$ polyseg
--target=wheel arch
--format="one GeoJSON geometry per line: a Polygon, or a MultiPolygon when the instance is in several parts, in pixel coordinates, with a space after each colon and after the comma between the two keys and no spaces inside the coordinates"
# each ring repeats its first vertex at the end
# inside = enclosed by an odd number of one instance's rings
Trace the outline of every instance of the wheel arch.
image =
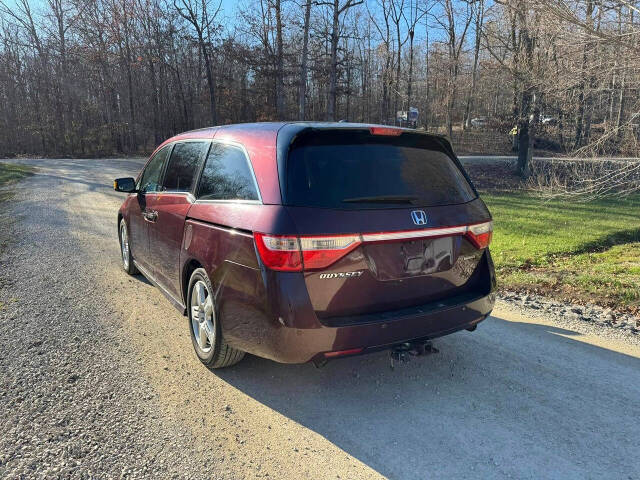
{"type": "Polygon", "coordinates": [[[117,229],[118,239],[120,242],[120,224],[123,218],[123,216],[122,212],[119,211],[117,217],[117,229]]]}
{"type": "Polygon", "coordinates": [[[185,308],[184,316],[186,316],[186,308],[188,301],[188,293],[189,283],[191,276],[196,269],[200,268],[204,268],[203,264],[195,258],[191,258],[185,262],[182,270],[181,279],[181,291],[185,308]]]}

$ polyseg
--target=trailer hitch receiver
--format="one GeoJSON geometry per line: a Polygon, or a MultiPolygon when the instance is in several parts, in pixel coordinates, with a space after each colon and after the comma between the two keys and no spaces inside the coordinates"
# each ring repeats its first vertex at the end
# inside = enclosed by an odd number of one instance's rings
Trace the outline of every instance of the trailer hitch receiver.
{"type": "Polygon", "coordinates": [[[407,363],[411,356],[421,356],[439,352],[439,350],[435,348],[430,340],[416,340],[418,341],[407,342],[394,346],[390,351],[390,365],[391,369],[395,369],[395,363],[407,363]]]}

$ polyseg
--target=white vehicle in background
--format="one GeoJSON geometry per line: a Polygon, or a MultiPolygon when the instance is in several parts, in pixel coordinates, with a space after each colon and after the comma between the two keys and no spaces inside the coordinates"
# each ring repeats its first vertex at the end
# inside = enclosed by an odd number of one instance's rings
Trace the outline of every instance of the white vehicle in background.
{"type": "Polygon", "coordinates": [[[472,128],[479,129],[487,127],[488,123],[488,118],[486,117],[478,117],[471,119],[470,123],[471,123],[472,128]]]}

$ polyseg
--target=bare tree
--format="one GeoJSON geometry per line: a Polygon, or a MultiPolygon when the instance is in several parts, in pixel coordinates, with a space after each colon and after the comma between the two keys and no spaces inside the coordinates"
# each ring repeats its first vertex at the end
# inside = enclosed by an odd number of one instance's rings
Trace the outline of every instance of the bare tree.
{"type": "Polygon", "coordinates": [[[341,35],[340,28],[340,24],[341,16],[352,7],[362,4],[364,0],[347,0],[342,6],[339,0],[333,0],[330,2],[325,1],[317,3],[320,5],[327,5],[331,7],[331,11],[332,21],[330,37],[330,59],[329,82],[329,96],[327,108],[327,119],[331,121],[335,121],[336,117],[338,62],[338,43],[341,35]]]}
{"type": "Polygon", "coordinates": [[[382,26],[373,13],[369,10],[369,17],[379,34],[382,44],[381,46],[383,66],[382,71],[382,96],[380,110],[380,118],[383,123],[386,123],[389,117],[390,101],[390,91],[392,87],[392,80],[391,65],[392,59],[391,44],[393,40],[391,33],[391,18],[389,0],[378,0],[378,5],[381,10],[382,20],[382,26]]]}
{"type": "Polygon", "coordinates": [[[400,84],[402,48],[409,38],[409,34],[405,35],[401,30],[401,25],[404,18],[405,0],[389,0],[389,10],[391,20],[395,27],[396,55],[395,66],[396,72],[395,76],[394,97],[394,114],[399,110],[400,84]]]}
{"type": "Polygon", "coordinates": [[[471,79],[471,88],[470,88],[467,96],[463,121],[463,128],[466,129],[470,128],[471,124],[470,112],[473,99],[476,90],[478,63],[480,50],[480,46],[485,9],[484,6],[484,0],[478,0],[474,4],[474,23],[475,31],[474,52],[471,79]]]}
{"type": "Polygon", "coordinates": [[[413,73],[414,63],[414,42],[416,26],[424,16],[426,16],[428,12],[428,1],[426,2],[427,6],[424,10],[418,9],[418,1],[410,0],[408,16],[407,17],[406,12],[404,16],[408,33],[409,41],[409,62],[407,84],[407,106],[411,108],[412,102],[413,73]]]}
{"type": "Polygon", "coordinates": [[[640,78],[640,19],[638,0],[464,0],[366,0],[366,8],[356,8],[365,0],[247,0],[239,9],[226,11],[224,23],[216,0],[44,0],[0,0],[0,154],[97,155],[147,151],[170,134],[211,124],[282,119],[291,115],[306,119],[347,118],[354,121],[393,122],[392,110],[404,102],[423,111],[418,127],[450,134],[458,151],[508,153],[513,145],[519,154],[519,173],[539,175],[531,156],[534,148],[576,155],[638,155],[640,151],[640,102],[637,95],[640,78]],[[464,134],[456,125],[469,126],[471,114],[490,118],[488,126],[464,134]],[[512,145],[507,133],[516,131],[512,145]]]}
{"type": "Polygon", "coordinates": [[[285,117],[284,79],[284,55],[283,38],[282,15],[281,0],[274,0],[273,7],[275,12],[276,30],[276,111],[277,119],[284,119],[285,117]]]}
{"type": "Polygon", "coordinates": [[[464,14],[458,12],[453,0],[443,0],[442,7],[444,9],[446,18],[446,24],[436,17],[437,21],[444,29],[446,36],[448,51],[448,68],[449,72],[446,105],[446,129],[450,139],[453,135],[453,111],[458,89],[458,77],[460,69],[460,59],[462,50],[464,46],[468,29],[473,19],[471,12],[471,7],[467,4],[465,5],[464,14]],[[458,24],[458,20],[461,20],[462,28],[458,24]]]}
{"type": "Polygon", "coordinates": [[[205,64],[205,70],[209,92],[210,104],[210,118],[213,125],[218,124],[217,115],[215,91],[215,79],[213,74],[211,57],[207,46],[210,40],[214,23],[222,5],[222,1],[220,0],[216,9],[210,14],[210,0],[174,0],[174,7],[181,17],[191,24],[196,33],[197,39],[205,64]]]}
{"type": "Polygon", "coordinates": [[[308,54],[309,36],[312,0],[306,0],[304,9],[303,34],[303,42],[301,56],[301,63],[299,79],[298,104],[298,118],[301,120],[305,120],[306,116],[306,93],[308,69],[308,54]]]}

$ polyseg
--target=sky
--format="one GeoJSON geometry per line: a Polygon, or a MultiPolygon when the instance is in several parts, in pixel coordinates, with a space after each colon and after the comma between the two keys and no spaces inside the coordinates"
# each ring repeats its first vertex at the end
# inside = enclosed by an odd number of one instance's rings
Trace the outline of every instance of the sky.
{"type": "MultiPolygon", "coordinates": [[[[221,14],[220,23],[226,27],[227,31],[231,31],[235,25],[237,18],[237,13],[241,5],[249,3],[253,0],[209,0],[212,8],[216,6],[221,1],[221,14]]],[[[430,27],[430,41],[439,41],[443,39],[443,32],[439,27],[435,19],[432,17],[428,19],[430,27]]],[[[415,44],[425,41],[425,23],[422,19],[416,29],[415,37],[415,44]]],[[[30,4],[35,11],[46,4],[46,0],[30,0],[30,4]]],[[[415,1],[419,1],[423,5],[429,3],[433,5],[437,3],[432,0],[428,2],[424,0],[404,0],[406,5],[415,1]]],[[[368,0],[367,2],[369,9],[374,9],[377,5],[376,0],[368,0]]],[[[0,0],[2,2],[9,6],[16,5],[16,0],[0,0]]],[[[437,14],[438,10],[437,4],[431,11],[432,15],[437,14]]],[[[365,9],[364,5],[355,8],[365,9]]],[[[488,0],[485,5],[493,3],[488,0]]],[[[463,0],[453,0],[461,3],[463,0]]],[[[295,0],[288,0],[289,3],[295,0]]],[[[345,0],[341,0],[341,5],[344,1],[345,0]]]]}

